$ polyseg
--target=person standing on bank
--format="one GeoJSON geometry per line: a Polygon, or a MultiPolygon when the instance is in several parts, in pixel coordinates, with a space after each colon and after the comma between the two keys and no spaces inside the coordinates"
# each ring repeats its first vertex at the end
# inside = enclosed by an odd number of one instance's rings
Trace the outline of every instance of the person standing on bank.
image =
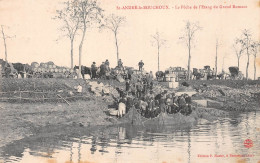
{"type": "Polygon", "coordinates": [[[97,69],[96,64],[94,61],[91,66],[91,75],[92,73],[91,79],[95,79],[96,77],[96,73],[97,69]]]}
{"type": "Polygon", "coordinates": [[[143,69],[144,64],[142,60],[138,63],[139,67],[139,71],[142,71],[143,69]]]}
{"type": "Polygon", "coordinates": [[[122,68],[123,67],[123,63],[121,59],[119,59],[118,62],[118,67],[122,68]]]}
{"type": "Polygon", "coordinates": [[[108,59],[106,59],[105,64],[106,65],[109,67],[110,63],[109,63],[108,59]]]}

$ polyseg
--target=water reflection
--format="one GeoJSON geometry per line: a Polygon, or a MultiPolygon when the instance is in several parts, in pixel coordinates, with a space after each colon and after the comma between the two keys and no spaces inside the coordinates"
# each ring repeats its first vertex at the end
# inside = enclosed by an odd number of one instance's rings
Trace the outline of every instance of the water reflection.
{"type": "Polygon", "coordinates": [[[178,126],[150,126],[145,128],[141,126],[121,125],[122,126],[97,127],[91,130],[80,127],[66,126],[62,126],[53,128],[43,129],[37,134],[12,143],[5,146],[1,150],[0,160],[4,160],[4,162],[18,162],[27,163],[29,159],[32,162],[46,162],[50,159],[63,163],[68,162],[72,163],[84,161],[95,162],[174,162],[234,162],[245,159],[249,162],[257,162],[260,158],[260,142],[258,141],[260,132],[260,125],[259,112],[253,112],[242,114],[233,114],[228,117],[224,117],[217,121],[211,122],[204,120],[200,120],[197,124],[193,124],[178,126]],[[237,158],[226,157],[222,158],[216,157],[211,158],[205,157],[200,157],[197,155],[216,155],[242,154],[251,154],[255,157],[237,158]],[[254,141],[254,146],[249,149],[244,147],[243,142],[249,138],[254,141]]]}

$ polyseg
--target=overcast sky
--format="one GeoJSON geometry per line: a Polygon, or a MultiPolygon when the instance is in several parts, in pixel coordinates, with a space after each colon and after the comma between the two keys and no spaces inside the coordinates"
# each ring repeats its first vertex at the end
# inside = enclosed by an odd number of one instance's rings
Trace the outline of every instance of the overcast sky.
{"type": "MultiPolygon", "coordinates": [[[[243,29],[248,29],[252,32],[254,40],[259,40],[260,36],[260,24],[259,1],[255,0],[154,0],[99,0],[100,5],[104,10],[105,15],[113,13],[120,16],[126,16],[127,23],[120,29],[119,38],[119,54],[125,65],[137,68],[138,62],[142,59],[145,64],[145,70],[157,71],[157,49],[151,45],[151,35],[158,31],[162,33],[162,37],[167,40],[166,46],[160,50],[161,56],[160,67],[163,70],[171,66],[178,66],[187,67],[187,61],[188,53],[187,49],[179,40],[184,28],[185,21],[198,22],[203,29],[196,33],[196,46],[192,51],[192,56],[191,67],[202,68],[205,64],[215,68],[215,44],[217,37],[221,45],[219,49],[218,71],[222,69],[222,65],[225,70],[230,66],[237,66],[237,60],[232,46],[235,38],[240,36],[243,29]],[[204,5],[208,6],[217,5],[246,5],[248,9],[208,9],[198,10],[182,9],[176,10],[174,5],[187,5],[191,6],[198,5],[204,5]],[[116,10],[116,6],[126,6],[129,5],[169,5],[170,9],[166,10],[116,10]]],[[[55,15],[57,9],[61,7],[61,0],[0,0],[0,24],[5,25],[5,33],[11,36],[15,35],[15,38],[7,40],[8,54],[8,61],[15,62],[30,63],[34,61],[41,62],[53,61],[57,65],[70,66],[70,42],[68,38],[59,38],[62,34],[58,29],[62,24],[56,20],[52,19],[55,15]]],[[[83,53],[82,64],[89,66],[94,60],[99,64],[108,58],[112,66],[116,66],[116,51],[114,42],[114,38],[111,32],[104,30],[101,31],[94,28],[87,30],[86,40],[83,49],[83,53]]],[[[78,47],[80,38],[76,38],[75,47],[74,65],[78,63],[78,47]]],[[[246,55],[241,58],[241,69],[245,75],[246,55]]],[[[3,41],[1,38],[0,43],[0,58],[4,58],[4,50],[3,41]]],[[[251,57],[250,64],[250,77],[253,77],[253,57],[251,57]]],[[[258,60],[257,76],[260,76],[260,57],[258,60]]]]}

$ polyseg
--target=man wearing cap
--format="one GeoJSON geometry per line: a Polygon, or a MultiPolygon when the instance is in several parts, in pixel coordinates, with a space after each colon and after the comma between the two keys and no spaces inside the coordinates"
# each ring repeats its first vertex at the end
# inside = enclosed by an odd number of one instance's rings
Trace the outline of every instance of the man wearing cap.
{"type": "Polygon", "coordinates": [[[142,97],[142,92],[143,90],[142,83],[139,79],[137,83],[136,83],[137,97],[140,98],[142,97]]]}
{"type": "Polygon", "coordinates": [[[176,93],[172,93],[172,98],[173,104],[171,108],[171,114],[174,113],[175,115],[175,113],[179,112],[178,98],[175,94],[176,93]]]}
{"type": "Polygon", "coordinates": [[[109,66],[110,62],[109,64],[108,58],[107,60],[106,58],[105,65],[109,66]]]}
{"type": "Polygon", "coordinates": [[[148,113],[151,118],[155,117],[155,104],[153,91],[151,91],[147,94],[146,98],[148,102],[148,109],[149,113],[148,113]]]}
{"type": "Polygon", "coordinates": [[[192,112],[191,105],[192,101],[191,97],[187,94],[184,95],[184,96],[186,103],[186,115],[188,115],[192,112]]]}
{"type": "Polygon", "coordinates": [[[97,69],[96,64],[94,61],[91,66],[91,71],[92,75],[91,79],[97,78],[96,77],[96,73],[97,69]]]}
{"type": "Polygon", "coordinates": [[[126,92],[129,92],[130,90],[130,80],[128,79],[126,79],[126,92]]]}
{"type": "Polygon", "coordinates": [[[142,60],[138,63],[139,67],[139,71],[142,71],[143,69],[144,64],[142,60]]]}
{"type": "Polygon", "coordinates": [[[100,64],[100,75],[98,76],[103,77],[104,77],[105,73],[105,62],[102,62],[101,66],[100,64]]]}
{"type": "Polygon", "coordinates": [[[126,113],[130,110],[131,106],[132,108],[134,104],[134,99],[131,92],[128,92],[126,96],[127,99],[126,104],[126,113]]]}
{"type": "Polygon", "coordinates": [[[119,68],[123,67],[123,63],[121,59],[119,59],[118,62],[118,67],[121,67],[119,68]]]}
{"type": "Polygon", "coordinates": [[[186,108],[186,102],[184,96],[184,94],[182,94],[179,99],[179,103],[180,111],[182,114],[185,114],[186,108]]]}

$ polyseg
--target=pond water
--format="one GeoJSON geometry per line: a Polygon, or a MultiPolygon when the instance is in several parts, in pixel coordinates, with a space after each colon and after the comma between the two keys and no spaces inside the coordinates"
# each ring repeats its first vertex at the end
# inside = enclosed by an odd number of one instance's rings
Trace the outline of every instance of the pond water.
{"type": "Polygon", "coordinates": [[[153,162],[158,163],[183,162],[187,163],[230,162],[245,162],[260,163],[260,131],[260,112],[249,112],[251,113],[233,114],[227,117],[223,117],[216,121],[211,122],[201,119],[195,124],[176,126],[159,126],[139,127],[128,125],[119,126],[101,127],[91,130],[82,130],[78,132],[73,132],[69,134],[64,134],[64,132],[51,133],[36,135],[17,141],[4,147],[0,156],[1,162],[42,163],[91,163],[89,162],[100,163],[120,162],[124,163],[131,162],[149,163],[153,162]],[[244,146],[244,141],[251,138],[253,147],[248,148],[244,146]]]}

